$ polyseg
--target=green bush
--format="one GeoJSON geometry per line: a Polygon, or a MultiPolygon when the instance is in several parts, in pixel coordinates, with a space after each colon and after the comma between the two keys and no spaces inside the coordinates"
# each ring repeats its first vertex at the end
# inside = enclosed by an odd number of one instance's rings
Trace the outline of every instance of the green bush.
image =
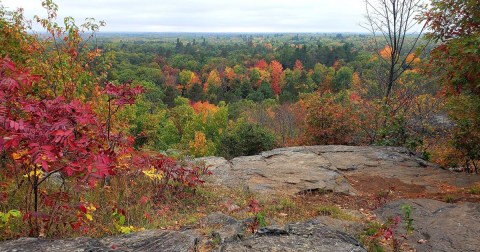
{"type": "Polygon", "coordinates": [[[258,154],[262,151],[269,150],[273,148],[275,144],[275,139],[273,135],[268,131],[264,128],[254,124],[245,122],[239,122],[236,126],[230,129],[221,137],[219,147],[219,154],[226,158],[231,158],[239,156],[245,156],[258,154]]]}

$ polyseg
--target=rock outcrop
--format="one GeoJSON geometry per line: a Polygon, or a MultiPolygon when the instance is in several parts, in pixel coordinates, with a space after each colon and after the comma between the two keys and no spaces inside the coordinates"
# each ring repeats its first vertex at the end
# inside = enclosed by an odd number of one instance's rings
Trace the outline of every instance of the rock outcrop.
{"type": "MultiPolygon", "coordinates": [[[[285,148],[264,152],[259,155],[235,158],[229,161],[216,157],[202,158],[214,174],[206,178],[207,183],[234,188],[239,188],[272,197],[276,194],[292,195],[313,191],[341,193],[341,197],[347,197],[347,204],[351,205],[350,199],[357,198],[371,199],[382,190],[395,191],[395,196],[387,201],[402,198],[418,198],[428,195],[432,196],[445,195],[443,189],[468,187],[480,180],[480,176],[453,173],[439,168],[417,157],[406,149],[390,147],[311,146],[285,148]]],[[[354,237],[364,230],[363,222],[333,219],[327,216],[320,216],[313,220],[263,228],[253,235],[248,231],[252,226],[253,219],[239,220],[217,212],[206,217],[198,223],[197,229],[182,231],[151,230],[120,236],[101,238],[84,238],[51,240],[31,238],[26,238],[0,243],[0,251],[186,251],[199,251],[204,247],[220,251],[366,251],[354,237]],[[205,230],[211,230],[206,235],[205,230]]],[[[480,244],[478,239],[480,214],[480,203],[466,203],[450,204],[428,199],[399,199],[391,202],[376,210],[376,216],[384,223],[388,218],[405,215],[402,206],[411,205],[414,231],[402,241],[417,251],[478,251],[480,244]]],[[[404,223],[395,228],[397,238],[405,233],[404,223]]]]}
{"type": "Polygon", "coordinates": [[[405,148],[395,147],[355,146],[310,146],[283,148],[264,152],[259,155],[235,158],[229,161],[219,157],[209,157],[200,159],[210,166],[213,175],[206,179],[211,183],[231,187],[243,188],[258,193],[265,193],[270,194],[279,192],[291,195],[303,192],[314,191],[330,191],[354,195],[359,193],[355,185],[355,181],[360,180],[372,181],[382,179],[384,184],[395,181],[417,191],[434,192],[438,191],[438,186],[444,184],[466,186],[480,180],[478,176],[467,176],[440,169],[435,165],[415,156],[405,148]]]}

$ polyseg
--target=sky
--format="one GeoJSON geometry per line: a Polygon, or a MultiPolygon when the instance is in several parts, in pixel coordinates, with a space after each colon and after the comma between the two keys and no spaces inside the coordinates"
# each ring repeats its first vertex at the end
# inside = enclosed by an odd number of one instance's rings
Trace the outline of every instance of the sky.
{"type": "MultiPolygon", "coordinates": [[[[364,0],[224,0],[94,0],[55,0],[59,7],[58,15],[62,19],[66,16],[74,17],[78,24],[88,17],[92,17],[98,20],[105,20],[107,25],[100,31],[113,32],[292,32],[296,33],[311,32],[366,32],[361,26],[365,12],[364,0]]],[[[0,0],[0,3],[8,9],[13,10],[19,7],[24,8],[26,18],[31,18],[35,15],[45,16],[46,12],[41,5],[41,0],[0,0]]]]}

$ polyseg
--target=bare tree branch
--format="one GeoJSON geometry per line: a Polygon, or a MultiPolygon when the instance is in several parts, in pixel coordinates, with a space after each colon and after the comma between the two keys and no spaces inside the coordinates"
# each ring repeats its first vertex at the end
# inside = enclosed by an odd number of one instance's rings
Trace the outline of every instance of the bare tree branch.
{"type": "MultiPolygon", "coordinates": [[[[366,12],[366,25],[364,27],[372,33],[377,55],[387,70],[387,79],[383,80],[384,83],[379,83],[381,86],[386,85],[385,98],[389,97],[395,85],[395,83],[410,66],[414,59],[407,60],[408,56],[416,49],[424,31],[425,24],[418,33],[413,36],[413,42],[409,43],[406,42],[411,34],[411,30],[418,24],[414,18],[420,11],[422,4],[422,0],[365,0],[366,12]],[[383,49],[388,49],[388,53],[389,59],[379,53],[383,49]],[[380,37],[382,41],[379,41],[380,37]]],[[[422,50],[427,46],[425,45],[422,50]]]]}

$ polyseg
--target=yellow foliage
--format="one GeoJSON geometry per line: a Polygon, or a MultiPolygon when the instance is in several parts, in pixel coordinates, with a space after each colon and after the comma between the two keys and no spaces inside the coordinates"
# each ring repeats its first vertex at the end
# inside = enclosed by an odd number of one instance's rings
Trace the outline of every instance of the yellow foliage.
{"type": "Polygon", "coordinates": [[[128,234],[134,232],[140,231],[144,231],[146,229],[144,228],[137,228],[133,226],[120,226],[118,227],[118,231],[119,231],[123,234],[128,234]]]}
{"type": "Polygon", "coordinates": [[[96,211],[97,210],[95,206],[94,205],[90,203],[90,205],[86,207],[87,210],[91,212],[96,211]]]}
{"type": "Polygon", "coordinates": [[[26,174],[22,176],[27,178],[30,177],[35,177],[33,176],[40,178],[42,178],[44,176],[44,172],[42,170],[38,169],[35,171],[33,171],[33,170],[27,174],[26,174]]]}
{"type": "Polygon", "coordinates": [[[392,50],[393,49],[389,46],[385,46],[385,48],[384,49],[380,51],[380,56],[383,58],[387,60],[391,58],[392,50]]]}
{"type": "Polygon", "coordinates": [[[163,172],[161,171],[159,171],[153,167],[150,168],[150,169],[142,171],[149,179],[154,180],[161,180],[163,177],[163,172]]]}
{"type": "MultiPolygon", "coordinates": [[[[97,209],[91,202],[89,205],[85,206],[86,212],[87,213],[84,213],[86,219],[90,221],[93,221],[93,217],[92,213],[96,211],[97,209]]],[[[81,214],[80,210],[78,213],[81,214]]]]}
{"type": "Polygon", "coordinates": [[[227,67],[226,67],[224,72],[225,76],[229,81],[233,80],[236,76],[235,72],[234,72],[233,68],[227,67]]]}
{"type": "Polygon", "coordinates": [[[15,152],[11,154],[13,159],[16,160],[20,159],[21,158],[27,154],[27,151],[25,150],[23,151],[15,152]]]}
{"type": "Polygon", "coordinates": [[[198,156],[204,156],[207,152],[208,154],[208,149],[206,137],[204,133],[202,132],[195,131],[195,134],[194,141],[189,143],[190,151],[193,155],[198,156]]]}
{"type": "Polygon", "coordinates": [[[413,65],[414,65],[420,62],[420,59],[417,57],[416,56],[414,53],[412,53],[408,55],[406,59],[406,62],[407,64],[410,63],[413,65]]]}
{"type": "Polygon", "coordinates": [[[132,156],[130,155],[132,154],[125,153],[118,156],[117,157],[117,168],[122,169],[122,168],[127,169],[129,166],[129,161],[132,156]]]}
{"type": "Polygon", "coordinates": [[[269,72],[265,70],[259,70],[260,75],[260,79],[261,81],[270,82],[271,77],[270,72],[269,72]]]}
{"type": "Polygon", "coordinates": [[[356,71],[355,73],[354,71],[352,81],[352,86],[357,89],[361,88],[361,80],[359,75],[356,71]]]}
{"type": "Polygon", "coordinates": [[[221,80],[219,72],[216,70],[212,70],[209,74],[206,82],[204,87],[205,91],[207,91],[209,86],[215,87],[219,87],[221,84],[221,80]]]}

